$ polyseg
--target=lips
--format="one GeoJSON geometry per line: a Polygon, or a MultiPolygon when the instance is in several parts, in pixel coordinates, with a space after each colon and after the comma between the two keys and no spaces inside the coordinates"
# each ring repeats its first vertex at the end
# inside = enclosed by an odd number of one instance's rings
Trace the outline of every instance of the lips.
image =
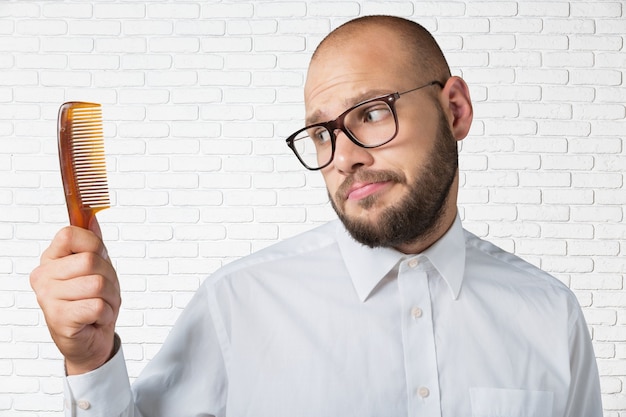
{"type": "Polygon", "coordinates": [[[389,181],[385,181],[383,182],[367,182],[369,183],[362,182],[354,183],[349,189],[347,194],[346,199],[351,200],[359,200],[369,196],[377,192],[383,188],[391,182],[389,181]]]}
{"type": "Polygon", "coordinates": [[[400,174],[390,171],[361,171],[349,177],[342,183],[337,191],[336,195],[339,201],[344,201],[348,200],[357,201],[373,195],[392,184],[397,183],[402,183],[404,179],[400,174]]]}

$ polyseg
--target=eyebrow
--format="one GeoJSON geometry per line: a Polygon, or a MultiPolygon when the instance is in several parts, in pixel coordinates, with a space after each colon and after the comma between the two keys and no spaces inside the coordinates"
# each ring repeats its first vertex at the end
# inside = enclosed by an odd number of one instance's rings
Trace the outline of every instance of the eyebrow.
{"type": "MultiPolygon", "coordinates": [[[[395,92],[387,89],[371,89],[344,100],[344,111],[345,111],[362,102],[381,96],[391,94],[395,92]]],[[[318,123],[323,123],[332,119],[325,117],[325,112],[319,109],[317,109],[305,117],[305,125],[308,126],[318,123]]]]}

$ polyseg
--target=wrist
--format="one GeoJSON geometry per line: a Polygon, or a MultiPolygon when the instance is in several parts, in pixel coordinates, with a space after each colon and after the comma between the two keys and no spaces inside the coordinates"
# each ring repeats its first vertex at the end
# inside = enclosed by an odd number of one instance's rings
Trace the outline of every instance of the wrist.
{"type": "Polygon", "coordinates": [[[66,358],[64,364],[65,372],[66,376],[81,375],[96,370],[105,364],[113,358],[119,350],[121,346],[121,340],[115,332],[112,347],[109,354],[104,359],[92,358],[82,362],[78,362],[72,361],[66,358]]]}

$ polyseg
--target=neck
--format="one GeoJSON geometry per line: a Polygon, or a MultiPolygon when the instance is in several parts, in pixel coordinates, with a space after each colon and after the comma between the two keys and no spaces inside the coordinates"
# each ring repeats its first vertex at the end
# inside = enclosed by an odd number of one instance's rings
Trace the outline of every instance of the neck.
{"type": "Polygon", "coordinates": [[[454,204],[451,208],[447,208],[434,226],[428,234],[414,241],[398,245],[393,248],[405,254],[418,254],[423,252],[439,240],[452,226],[456,218],[457,213],[456,204],[454,204]]]}

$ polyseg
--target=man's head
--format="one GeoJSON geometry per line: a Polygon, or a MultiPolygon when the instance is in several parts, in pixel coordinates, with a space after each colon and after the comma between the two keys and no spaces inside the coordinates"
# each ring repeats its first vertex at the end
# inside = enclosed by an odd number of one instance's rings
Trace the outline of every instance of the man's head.
{"type": "Polygon", "coordinates": [[[344,113],[347,109],[365,100],[398,92],[403,93],[388,100],[389,104],[379,103],[384,109],[366,106],[368,112],[357,111],[357,119],[344,120],[345,130],[332,127],[335,145],[332,162],[321,169],[334,209],[354,238],[367,245],[393,247],[406,252],[420,252],[438,239],[449,227],[455,217],[458,178],[456,141],[465,138],[471,124],[472,110],[467,87],[459,77],[451,77],[447,63],[432,36],[419,25],[404,19],[386,16],[369,16],[350,21],[329,34],[317,48],[311,61],[305,87],[306,125],[333,120],[344,113]],[[365,132],[376,132],[374,122],[394,123],[394,111],[397,121],[397,132],[392,140],[379,147],[369,148],[358,146],[354,141],[366,142],[357,136],[368,133],[352,132],[351,126],[357,125],[365,132]],[[353,133],[351,140],[345,133],[353,133]]]}

